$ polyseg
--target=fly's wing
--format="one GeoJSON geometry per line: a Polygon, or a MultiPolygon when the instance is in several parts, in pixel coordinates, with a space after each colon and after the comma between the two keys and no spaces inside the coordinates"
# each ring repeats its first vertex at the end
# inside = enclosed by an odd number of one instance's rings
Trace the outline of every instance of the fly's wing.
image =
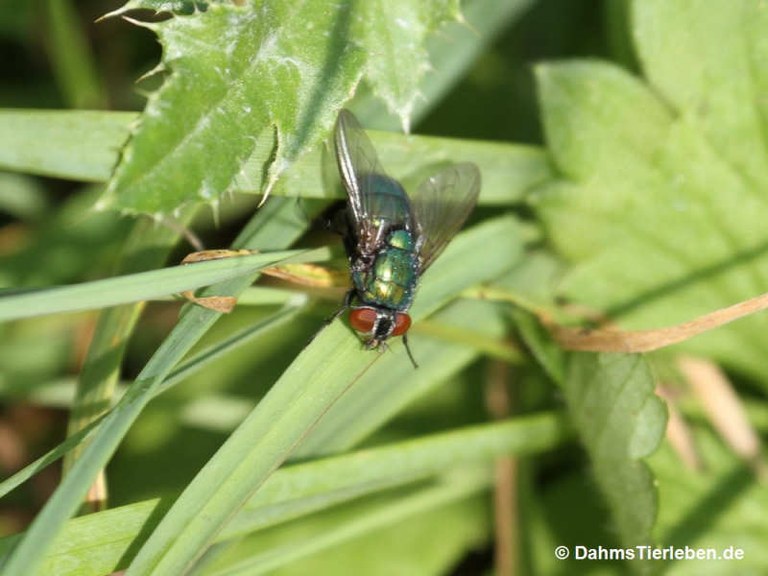
{"type": "Polygon", "coordinates": [[[334,135],[334,146],[338,167],[342,182],[348,194],[350,215],[353,222],[354,233],[362,251],[366,252],[374,249],[376,240],[380,235],[379,230],[380,224],[375,223],[373,217],[375,200],[373,187],[377,175],[385,175],[375,150],[370,140],[353,114],[346,110],[341,110],[337,119],[334,135]]]}
{"type": "Polygon", "coordinates": [[[420,239],[420,272],[426,270],[459,230],[475,206],[480,191],[481,177],[478,169],[473,163],[462,163],[452,165],[438,172],[423,182],[411,197],[411,204],[420,239]]]}

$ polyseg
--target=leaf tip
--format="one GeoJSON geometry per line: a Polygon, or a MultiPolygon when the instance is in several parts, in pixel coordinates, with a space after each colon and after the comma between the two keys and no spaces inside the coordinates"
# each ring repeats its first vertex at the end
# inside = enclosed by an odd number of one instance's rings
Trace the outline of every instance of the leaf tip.
{"type": "Polygon", "coordinates": [[[128,16],[122,15],[122,19],[130,23],[139,27],[145,28],[152,31],[156,33],[159,29],[159,27],[152,23],[139,20],[128,16]]]}
{"type": "Polygon", "coordinates": [[[94,22],[99,23],[106,19],[111,18],[122,15],[130,9],[130,3],[128,3],[115,10],[109,12],[97,18],[94,22]]]}

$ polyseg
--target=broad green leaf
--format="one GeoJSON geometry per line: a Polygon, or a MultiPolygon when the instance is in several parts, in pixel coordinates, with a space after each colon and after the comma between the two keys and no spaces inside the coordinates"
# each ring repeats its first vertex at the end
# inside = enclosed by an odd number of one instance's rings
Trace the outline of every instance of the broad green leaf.
{"type": "Polygon", "coordinates": [[[161,89],[151,95],[139,125],[131,139],[103,200],[104,204],[131,211],[154,213],[172,211],[186,201],[213,202],[229,189],[255,147],[256,139],[265,135],[273,141],[274,149],[261,158],[261,165],[270,165],[269,188],[289,164],[327,132],[338,109],[359,80],[363,57],[350,38],[352,8],[347,4],[323,0],[292,2],[252,2],[242,6],[210,5],[206,11],[172,18],[156,24],[143,24],[156,32],[163,47],[163,67],[171,71],[161,89]]]}
{"type": "MultiPolygon", "coordinates": [[[[761,188],[735,161],[719,153],[699,115],[707,118],[707,124],[719,125],[713,108],[672,109],[649,86],[612,65],[591,61],[540,66],[538,76],[547,140],[555,163],[565,179],[544,188],[534,202],[557,249],[574,264],[561,285],[562,293],[618,320],[623,327],[648,329],[672,325],[761,294],[768,288],[768,241],[763,218],[766,202],[761,188]]],[[[768,341],[761,318],[750,317],[681,345],[759,377],[768,375],[763,353],[768,341]]],[[[711,87],[710,96],[717,99],[720,91],[731,91],[724,80],[711,87]]],[[[688,24],[699,16],[678,19],[676,30],[696,30],[688,24]]],[[[669,31],[668,42],[676,42],[675,32],[669,31]]],[[[760,164],[744,158],[751,167],[760,164]]],[[[753,106],[761,98],[754,93],[753,106]]]]}
{"type": "Polygon", "coordinates": [[[673,2],[662,0],[634,0],[632,18],[638,53],[648,80],[674,108],[677,114],[684,117],[702,133],[708,146],[721,161],[729,165],[748,188],[762,192],[768,184],[768,142],[762,127],[768,119],[768,104],[764,97],[768,82],[768,71],[764,63],[768,53],[768,17],[764,4],[750,0],[681,0],[673,2]]]}
{"type": "MultiPolygon", "coordinates": [[[[259,140],[271,144],[258,159],[261,192],[268,193],[287,167],[328,133],[339,108],[349,99],[364,71],[378,73],[390,65],[397,44],[397,76],[389,68],[373,81],[378,91],[391,90],[385,94],[405,119],[410,116],[413,99],[417,97],[417,83],[426,67],[425,35],[442,22],[458,16],[457,1],[434,0],[430,2],[403,1],[399,8],[376,10],[377,3],[334,2],[330,0],[294,2],[253,1],[243,5],[215,4],[186,16],[177,15],[159,23],[144,25],[156,32],[164,48],[162,68],[170,72],[160,90],[152,94],[101,204],[135,212],[166,213],[189,201],[215,202],[232,187],[259,140]],[[398,45],[411,37],[418,48],[398,45]]],[[[119,13],[144,3],[128,3],[119,13]]]]}
{"type": "Polygon", "coordinates": [[[654,382],[644,359],[638,355],[618,355],[575,353],[569,357],[564,384],[566,401],[576,429],[590,457],[596,481],[607,503],[620,539],[625,546],[649,544],[657,512],[657,496],[653,478],[643,459],[655,451],[662,439],[666,428],[666,412],[663,403],[654,393],[654,382]]]}
{"type": "Polygon", "coordinates": [[[206,11],[210,5],[223,4],[232,4],[236,5],[242,3],[235,0],[130,0],[116,13],[120,13],[128,10],[141,9],[153,10],[157,12],[166,12],[184,15],[188,15],[198,11],[206,11]]]}
{"type": "MultiPolygon", "coordinates": [[[[368,55],[370,60],[366,69],[371,82],[362,85],[350,107],[369,127],[392,131],[400,130],[404,125],[413,125],[428,113],[472,67],[476,59],[496,38],[528,9],[535,0],[508,0],[491,2],[487,0],[464,0],[459,14],[459,0],[442,0],[433,3],[399,2],[396,6],[418,15],[415,29],[426,32],[428,27],[435,27],[438,33],[426,35],[426,42],[415,34],[408,34],[402,18],[389,22],[385,20],[389,13],[396,13],[393,3],[381,4],[374,2],[361,3],[360,12],[372,14],[373,20],[359,19],[357,29],[364,41],[375,43],[384,32],[391,30],[397,35],[406,36],[406,44],[415,46],[415,54],[408,52],[386,36],[382,40],[396,51],[390,54],[401,65],[406,58],[415,65],[412,70],[400,65],[395,70],[376,45],[368,55]],[[397,96],[412,110],[410,117],[403,116],[404,107],[388,108],[389,103],[397,104],[397,96]],[[410,94],[403,91],[416,78],[422,79],[410,94]],[[380,12],[375,12],[376,6],[385,6],[380,12]],[[449,20],[441,22],[439,18],[442,14],[449,20]],[[378,77],[383,81],[373,84],[373,79],[378,77]],[[423,10],[428,6],[435,10],[423,10]],[[421,61],[412,56],[421,56],[421,61]],[[425,55],[422,44],[426,46],[425,55]]],[[[120,12],[136,7],[187,15],[197,10],[204,11],[210,3],[228,3],[228,0],[130,0],[120,12]]]]}
{"type": "Polygon", "coordinates": [[[455,20],[460,17],[460,0],[393,0],[371,0],[359,4],[361,9],[355,20],[355,34],[367,55],[366,76],[376,94],[385,101],[390,111],[400,117],[404,130],[408,132],[415,102],[420,96],[418,90],[422,77],[429,69],[426,39],[430,32],[445,21],[455,20]]]}

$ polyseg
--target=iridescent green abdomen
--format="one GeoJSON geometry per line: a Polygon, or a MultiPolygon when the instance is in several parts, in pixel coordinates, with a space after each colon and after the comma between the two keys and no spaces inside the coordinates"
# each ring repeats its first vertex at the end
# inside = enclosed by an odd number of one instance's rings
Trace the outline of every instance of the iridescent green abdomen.
{"type": "Polygon", "coordinates": [[[353,281],[359,298],[364,304],[382,306],[393,310],[404,311],[408,309],[412,302],[417,281],[418,262],[414,238],[410,232],[402,229],[391,231],[386,238],[383,246],[377,253],[371,266],[353,273],[353,281]]]}

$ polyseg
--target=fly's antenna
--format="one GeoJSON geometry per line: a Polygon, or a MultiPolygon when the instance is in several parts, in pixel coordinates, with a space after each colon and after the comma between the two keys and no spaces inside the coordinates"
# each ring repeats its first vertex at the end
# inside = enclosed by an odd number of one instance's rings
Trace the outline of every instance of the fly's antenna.
{"type": "Polygon", "coordinates": [[[404,346],[406,350],[410,360],[416,370],[419,367],[414,357],[410,348],[409,343],[408,345],[407,333],[403,334],[402,338],[404,346]]]}

